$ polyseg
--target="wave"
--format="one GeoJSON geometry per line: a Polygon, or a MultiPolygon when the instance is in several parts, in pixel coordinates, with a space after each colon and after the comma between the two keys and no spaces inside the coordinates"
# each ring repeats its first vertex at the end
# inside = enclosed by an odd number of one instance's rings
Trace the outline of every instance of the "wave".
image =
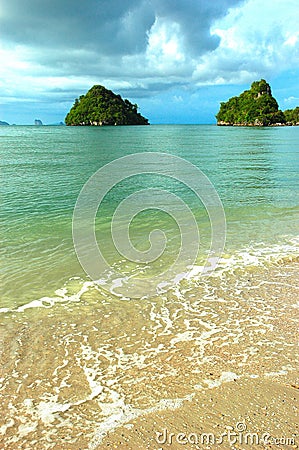
{"type": "MultiPolygon", "coordinates": [[[[230,252],[226,251],[219,260],[216,270],[207,274],[203,273],[204,269],[204,265],[199,265],[188,266],[185,271],[174,275],[172,281],[161,282],[157,287],[156,295],[160,295],[172,289],[179,291],[182,282],[186,281],[191,283],[200,281],[204,283],[209,282],[209,278],[221,277],[241,271],[252,269],[266,268],[270,265],[276,265],[290,262],[295,262],[299,261],[299,236],[286,239],[285,243],[279,244],[268,245],[262,242],[253,244],[243,249],[230,252]]],[[[126,283],[130,282],[130,276],[125,276],[122,278],[110,279],[110,273],[101,279],[96,281],[85,280],[79,277],[72,277],[66,281],[62,287],[56,290],[53,296],[46,296],[36,299],[14,308],[0,308],[0,313],[22,313],[26,310],[32,308],[53,308],[56,304],[80,302],[83,295],[93,289],[97,291],[101,294],[109,295],[113,298],[118,298],[121,300],[130,300],[130,298],[123,295],[116,290],[121,287],[126,283]]],[[[144,299],[149,297],[144,293],[138,297],[144,299]]],[[[209,261],[213,267],[212,256],[209,261]]],[[[135,271],[138,273],[138,266],[135,271]]]]}

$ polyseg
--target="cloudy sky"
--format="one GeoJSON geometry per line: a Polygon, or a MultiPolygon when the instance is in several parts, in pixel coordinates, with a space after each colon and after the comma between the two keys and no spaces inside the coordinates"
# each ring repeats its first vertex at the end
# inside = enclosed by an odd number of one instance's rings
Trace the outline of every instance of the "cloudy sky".
{"type": "Polygon", "coordinates": [[[46,123],[63,121],[75,98],[84,93],[95,84],[101,84],[139,105],[141,113],[153,123],[214,123],[219,103],[249,87],[252,81],[264,78],[271,84],[272,91],[282,109],[291,108],[299,105],[299,0],[88,0],[0,0],[0,120],[18,124],[32,124],[36,117],[46,123]]]}

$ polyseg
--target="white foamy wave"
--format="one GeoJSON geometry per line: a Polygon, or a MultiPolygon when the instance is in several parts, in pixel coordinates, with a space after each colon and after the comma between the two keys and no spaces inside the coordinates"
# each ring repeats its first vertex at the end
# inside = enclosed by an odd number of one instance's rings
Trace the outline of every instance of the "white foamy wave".
{"type": "MultiPolygon", "coordinates": [[[[227,253],[222,256],[218,264],[217,270],[210,275],[209,276],[213,277],[222,275],[227,272],[232,272],[239,269],[246,269],[249,267],[265,267],[272,264],[276,264],[282,261],[296,261],[299,257],[299,236],[287,240],[285,244],[278,244],[268,245],[262,242],[252,244],[252,245],[240,250],[235,251],[232,253],[227,253]]],[[[202,277],[203,270],[203,266],[198,265],[194,265],[188,275],[188,280],[196,280],[200,277],[202,277]]]]}
{"type": "MultiPolygon", "coordinates": [[[[262,242],[253,244],[243,249],[222,255],[218,263],[217,269],[210,274],[206,275],[204,265],[195,265],[187,267],[188,271],[178,274],[171,280],[172,286],[178,294],[182,282],[186,281],[192,282],[200,280],[202,281],[207,280],[211,277],[225,276],[226,273],[232,273],[237,270],[244,269],[251,267],[266,267],[272,264],[276,264],[282,261],[296,261],[299,257],[299,235],[287,240],[282,244],[267,245],[262,242]]],[[[30,308],[51,308],[59,303],[80,302],[83,294],[93,289],[103,293],[103,291],[107,292],[107,285],[110,285],[110,293],[112,297],[116,297],[122,300],[130,300],[130,297],[117,292],[117,288],[123,286],[123,283],[128,283],[133,275],[115,279],[111,279],[111,273],[107,273],[105,278],[95,281],[85,281],[77,277],[73,277],[68,280],[63,287],[56,290],[54,296],[46,296],[39,299],[35,299],[23,305],[13,308],[0,308],[0,313],[21,313],[30,308]],[[74,280],[78,281],[77,292],[69,294],[67,285],[74,280]]],[[[170,283],[168,279],[165,283],[161,282],[157,287],[157,295],[163,295],[170,287],[170,283]]],[[[145,292],[143,296],[139,294],[139,298],[144,299],[148,297],[145,292]]]]}
{"type": "Polygon", "coordinates": [[[185,401],[191,401],[195,394],[191,394],[182,398],[172,399],[161,399],[156,405],[149,408],[143,409],[134,408],[130,405],[126,405],[123,399],[117,398],[116,402],[105,406],[108,412],[106,419],[101,423],[88,447],[89,450],[96,449],[100,445],[107,433],[113,431],[118,428],[141,416],[160,411],[170,409],[174,410],[180,408],[185,401]]]}
{"type": "Polygon", "coordinates": [[[221,386],[221,384],[230,382],[235,381],[239,378],[240,378],[240,376],[233,372],[222,372],[221,377],[220,375],[219,379],[213,380],[211,380],[207,379],[202,381],[207,385],[207,387],[211,389],[217,387],[221,386]]]}
{"type": "MultiPolygon", "coordinates": [[[[49,308],[53,307],[56,303],[74,302],[78,302],[81,300],[81,296],[88,291],[90,287],[94,286],[94,282],[86,281],[85,282],[81,281],[79,284],[81,286],[77,292],[73,294],[69,294],[66,286],[58,289],[55,292],[56,295],[52,297],[48,296],[43,297],[39,299],[36,299],[15,308],[0,308],[0,313],[6,313],[10,312],[19,313],[23,312],[28,309],[33,308],[49,308]]],[[[70,281],[75,280],[72,277],[66,284],[70,281]]]]}

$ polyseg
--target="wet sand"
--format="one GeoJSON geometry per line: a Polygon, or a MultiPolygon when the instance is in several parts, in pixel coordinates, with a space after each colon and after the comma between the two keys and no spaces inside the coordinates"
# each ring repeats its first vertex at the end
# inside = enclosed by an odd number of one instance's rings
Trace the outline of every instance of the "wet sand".
{"type": "MultiPolygon", "coordinates": [[[[181,406],[172,410],[150,413],[110,432],[96,448],[143,449],[188,449],[241,449],[245,448],[268,449],[299,448],[299,413],[298,409],[299,391],[299,375],[297,370],[280,370],[282,353],[275,351],[277,360],[268,365],[269,358],[262,354],[251,367],[251,374],[242,373],[239,377],[229,377],[217,387],[217,382],[221,377],[222,368],[218,364],[207,367],[206,380],[212,381],[210,388],[199,389],[192,398],[185,400],[181,406]]],[[[293,369],[299,361],[298,354],[299,293],[297,279],[299,264],[285,263],[281,272],[281,266],[254,275],[247,281],[259,287],[258,296],[273,305],[277,315],[268,323],[273,325],[272,339],[285,340],[293,351],[293,369]]],[[[236,360],[226,368],[240,373],[240,365],[236,360]]],[[[184,385],[177,389],[178,396],[182,398],[185,393],[184,385]]],[[[247,297],[245,288],[239,299],[240,303],[247,297]]],[[[230,354],[226,351],[226,358],[221,350],[222,357],[229,359],[230,354]]],[[[248,313],[253,306],[247,305],[248,313]]]]}
{"type": "Polygon", "coordinates": [[[139,418],[112,432],[104,439],[101,445],[94,447],[98,449],[115,448],[120,449],[164,449],[168,448],[177,449],[244,449],[271,449],[298,448],[298,396],[298,386],[293,385],[288,381],[249,379],[244,378],[231,383],[227,383],[217,388],[195,394],[192,400],[185,401],[183,406],[176,410],[164,411],[139,418]]]}
{"type": "Polygon", "coordinates": [[[184,284],[180,288],[150,301],[120,301],[90,288],[78,301],[62,302],[51,308],[31,308],[22,312],[8,313],[3,317],[2,398],[2,448],[11,450],[28,449],[44,449],[67,450],[116,448],[121,449],[202,448],[221,449],[263,448],[268,449],[298,448],[298,324],[299,320],[298,289],[299,262],[285,260],[266,268],[253,268],[239,269],[204,283],[200,280],[184,284]]]}

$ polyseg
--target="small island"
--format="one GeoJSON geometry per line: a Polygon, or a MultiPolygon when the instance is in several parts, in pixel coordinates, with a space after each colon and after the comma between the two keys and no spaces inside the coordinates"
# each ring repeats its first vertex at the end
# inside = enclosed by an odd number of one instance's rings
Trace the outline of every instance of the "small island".
{"type": "Polygon", "coordinates": [[[284,113],[285,118],[286,122],[286,125],[299,125],[299,107],[295,107],[297,108],[285,110],[284,113]]]}
{"type": "Polygon", "coordinates": [[[121,96],[116,94],[100,85],[95,85],[85,95],[81,95],[75,102],[65,119],[65,124],[69,126],[92,126],[115,125],[149,125],[148,119],[144,118],[138,111],[138,106],[131,103],[128,99],[123,100],[121,96]]]}
{"type": "Polygon", "coordinates": [[[218,126],[271,126],[294,125],[299,125],[299,107],[292,110],[288,110],[284,111],[280,110],[276,99],[272,96],[271,87],[264,79],[252,83],[250,90],[245,90],[240,96],[231,98],[226,102],[221,102],[220,109],[216,117],[218,126]]]}
{"type": "Polygon", "coordinates": [[[0,121],[0,126],[7,126],[10,124],[4,121],[0,121]]]}

